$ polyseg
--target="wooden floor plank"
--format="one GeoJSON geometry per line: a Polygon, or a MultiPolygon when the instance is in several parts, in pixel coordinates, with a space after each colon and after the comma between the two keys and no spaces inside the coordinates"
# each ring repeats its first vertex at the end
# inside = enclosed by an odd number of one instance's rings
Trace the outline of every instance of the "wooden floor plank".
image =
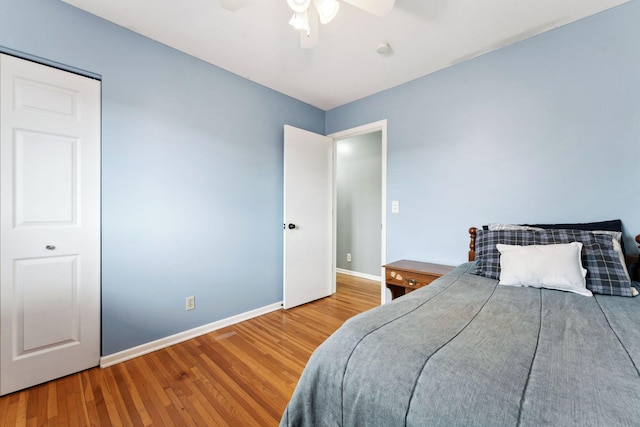
{"type": "Polygon", "coordinates": [[[202,426],[277,426],[300,375],[314,349],[350,317],[380,304],[380,283],[338,273],[336,294],[289,310],[279,310],[104,369],[95,368],[0,398],[0,426],[202,426]]]}
{"type": "Polygon", "coordinates": [[[27,414],[28,409],[27,404],[29,393],[27,392],[19,392],[19,399],[17,408],[16,421],[16,426],[26,426],[27,414]]]}

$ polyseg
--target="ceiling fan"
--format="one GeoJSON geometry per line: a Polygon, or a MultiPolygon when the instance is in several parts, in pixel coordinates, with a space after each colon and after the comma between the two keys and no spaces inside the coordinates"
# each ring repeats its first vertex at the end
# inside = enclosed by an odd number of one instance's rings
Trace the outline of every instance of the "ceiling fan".
{"type": "MultiPolygon", "coordinates": [[[[319,24],[327,24],[337,15],[340,5],[340,1],[336,0],[285,0],[293,12],[293,16],[288,23],[300,32],[301,47],[307,49],[315,47],[318,43],[319,24]]],[[[341,0],[344,2],[380,17],[383,17],[390,13],[394,6],[396,0],[341,0]]],[[[233,11],[241,8],[255,1],[256,0],[219,0],[223,8],[233,11]]]]}

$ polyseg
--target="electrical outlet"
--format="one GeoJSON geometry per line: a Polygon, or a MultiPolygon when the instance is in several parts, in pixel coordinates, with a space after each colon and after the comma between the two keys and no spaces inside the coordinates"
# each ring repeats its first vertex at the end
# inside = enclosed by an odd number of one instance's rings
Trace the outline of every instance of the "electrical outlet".
{"type": "Polygon", "coordinates": [[[392,213],[399,213],[399,202],[397,201],[392,201],[392,206],[391,204],[392,209],[392,213]]]}
{"type": "Polygon", "coordinates": [[[352,258],[351,253],[347,253],[347,262],[351,262],[352,260],[352,258]]]}
{"type": "Polygon", "coordinates": [[[195,296],[190,296],[186,297],[186,309],[187,311],[196,309],[195,308],[195,296]]]}

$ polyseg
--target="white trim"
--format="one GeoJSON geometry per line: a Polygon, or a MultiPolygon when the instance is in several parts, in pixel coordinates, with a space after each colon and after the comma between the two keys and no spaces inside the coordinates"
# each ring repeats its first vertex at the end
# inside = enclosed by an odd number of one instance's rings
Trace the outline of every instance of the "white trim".
{"type": "Polygon", "coordinates": [[[377,276],[365,273],[358,272],[339,268],[336,268],[336,272],[339,273],[352,276],[371,280],[376,281],[381,281],[381,276],[377,276]]]}
{"type": "Polygon", "coordinates": [[[349,138],[357,135],[369,133],[374,132],[380,130],[386,130],[388,120],[384,119],[379,121],[363,125],[353,128],[333,133],[328,135],[328,137],[339,140],[349,138]]]}
{"type": "Polygon", "coordinates": [[[278,302],[273,304],[259,308],[198,327],[138,346],[109,355],[101,357],[100,362],[100,367],[104,368],[153,352],[208,333],[225,327],[233,325],[252,318],[278,310],[282,308],[282,303],[278,302]]]}
{"type": "Polygon", "coordinates": [[[336,275],[338,269],[337,266],[337,144],[338,140],[332,137],[332,190],[333,194],[332,203],[332,259],[331,257],[332,265],[332,294],[335,294],[337,290],[336,275]]]}
{"type": "MultiPolygon", "coordinates": [[[[382,195],[381,212],[381,257],[382,265],[386,264],[387,232],[387,211],[386,207],[387,201],[387,120],[385,119],[379,121],[363,125],[353,128],[333,133],[329,135],[334,141],[334,149],[337,140],[343,139],[377,131],[381,131],[382,147],[382,168],[381,191],[382,195]]],[[[387,298],[387,290],[385,281],[381,279],[385,276],[384,268],[381,266],[381,276],[376,280],[380,280],[381,305],[385,304],[391,300],[387,298]]],[[[337,220],[337,216],[335,199],[335,183],[334,185],[334,204],[333,208],[334,216],[334,263],[335,265],[336,228],[335,224],[337,220]]]]}

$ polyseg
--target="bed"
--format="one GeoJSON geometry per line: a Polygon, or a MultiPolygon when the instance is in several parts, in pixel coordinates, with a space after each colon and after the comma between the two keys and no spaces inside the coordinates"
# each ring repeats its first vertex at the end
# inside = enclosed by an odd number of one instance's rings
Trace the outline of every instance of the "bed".
{"type": "MultiPolygon", "coordinates": [[[[489,239],[511,234],[505,231],[472,229],[470,260],[428,286],[350,319],[313,352],[282,418],[282,426],[640,426],[640,298],[601,294],[593,281],[602,265],[589,266],[584,278],[590,297],[583,293],[542,287],[502,285],[499,278],[485,277],[477,268],[484,263],[486,268],[498,244],[489,239]]],[[[567,233],[564,229],[540,232],[534,229],[517,232],[521,243],[523,234],[545,235],[553,233],[569,240],[596,237],[596,249],[604,253],[610,250],[607,237],[598,236],[593,230],[567,233]]],[[[585,265],[588,242],[550,243],[538,244],[534,243],[506,246],[562,246],[580,243],[580,264],[585,265]]],[[[611,287],[604,292],[626,294],[626,289],[611,287]]],[[[505,257],[503,276],[509,272],[505,257]]],[[[613,253],[624,259],[618,247],[613,253]]]]}

